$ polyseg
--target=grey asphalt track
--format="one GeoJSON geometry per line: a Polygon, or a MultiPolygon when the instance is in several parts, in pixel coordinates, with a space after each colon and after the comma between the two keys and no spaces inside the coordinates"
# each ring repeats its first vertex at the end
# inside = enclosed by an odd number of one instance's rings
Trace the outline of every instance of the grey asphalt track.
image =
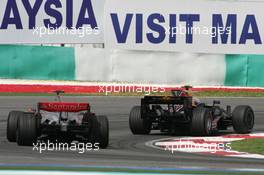
{"type": "MultiPolygon", "coordinates": [[[[103,150],[85,152],[83,155],[73,151],[48,151],[41,154],[37,151],[33,151],[31,147],[23,147],[19,146],[15,143],[9,143],[6,139],[6,123],[8,112],[12,110],[23,110],[34,105],[39,101],[53,101],[55,97],[24,97],[4,96],[0,98],[0,164],[32,164],[36,165],[43,164],[87,165],[94,166],[100,165],[121,166],[167,167],[197,167],[220,168],[264,168],[264,160],[256,159],[233,158],[229,158],[218,156],[209,156],[184,153],[171,153],[166,151],[158,150],[145,146],[145,142],[156,139],[171,137],[157,132],[152,132],[151,135],[143,136],[136,136],[131,134],[128,124],[128,118],[129,112],[132,106],[140,103],[140,97],[64,97],[64,101],[79,102],[90,102],[93,111],[99,114],[103,114],[108,116],[110,123],[110,144],[108,148],[103,150]]],[[[241,104],[247,104],[253,107],[256,117],[255,132],[264,132],[264,98],[220,98],[222,105],[229,105],[233,106],[241,104]]],[[[206,102],[212,102],[214,99],[202,99],[206,102]]]]}

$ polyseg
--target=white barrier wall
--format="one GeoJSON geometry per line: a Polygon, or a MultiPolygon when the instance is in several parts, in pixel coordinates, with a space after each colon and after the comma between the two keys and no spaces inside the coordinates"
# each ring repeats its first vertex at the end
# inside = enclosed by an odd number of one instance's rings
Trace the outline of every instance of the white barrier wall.
{"type": "Polygon", "coordinates": [[[83,47],[79,47],[75,48],[76,72],[76,79],[80,80],[116,82],[139,83],[164,84],[172,85],[179,84],[206,85],[223,85],[225,80],[226,65],[225,60],[225,55],[199,54],[192,54],[172,52],[135,51],[119,50],[110,50],[97,48],[95,49],[90,46],[83,47]]]}
{"type": "Polygon", "coordinates": [[[74,48],[68,47],[47,47],[31,46],[5,45],[0,47],[0,78],[7,79],[38,80],[79,80],[89,82],[131,83],[140,84],[175,85],[181,85],[185,84],[211,86],[230,86],[253,87],[264,87],[264,76],[263,78],[264,71],[263,67],[264,63],[264,55],[222,55],[200,54],[192,54],[171,52],[143,51],[107,50],[100,48],[93,48],[92,45],[83,47],[78,47],[74,48]],[[36,72],[36,65],[38,65],[38,69],[36,72]]]}
{"type": "Polygon", "coordinates": [[[111,74],[112,74],[111,70],[112,60],[107,56],[108,54],[106,50],[105,49],[97,48],[93,48],[92,45],[86,45],[83,47],[75,47],[75,66],[76,64],[75,71],[75,78],[76,80],[101,81],[109,81],[111,78],[111,74]]]}

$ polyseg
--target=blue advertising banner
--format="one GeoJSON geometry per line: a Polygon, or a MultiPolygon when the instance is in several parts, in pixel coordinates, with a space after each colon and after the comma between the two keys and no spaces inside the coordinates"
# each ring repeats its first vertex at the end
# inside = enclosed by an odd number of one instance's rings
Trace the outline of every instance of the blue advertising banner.
{"type": "Polygon", "coordinates": [[[264,2],[258,1],[231,1],[187,0],[145,0],[141,1],[129,0],[109,0],[106,5],[105,20],[108,33],[106,37],[106,47],[125,49],[146,50],[176,51],[183,52],[215,53],[264,54],[264,15],[263,11],[264,7],[264,2]]]}
{"type": "Polygon", "coordinates": [[[8,44],[19,43],[86,43],[103,43],[103,22],[102,18],[103,14],[104,0],[18,0],[0,0],[0,43],[8,44]]]}

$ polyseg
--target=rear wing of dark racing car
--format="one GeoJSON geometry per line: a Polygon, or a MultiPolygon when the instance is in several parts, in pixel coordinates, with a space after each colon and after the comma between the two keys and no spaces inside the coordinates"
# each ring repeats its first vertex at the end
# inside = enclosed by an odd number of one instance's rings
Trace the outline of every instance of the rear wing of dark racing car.
{"type": "Polygon", "coordinates": [[[142,118],[149,116],[151,110],[152,111],[153,111],[152,107],[153,108],[158,105],[168,105],[167,107],[168,109],[172,109],[175,113],[178,112],[176,108],[179,107],[187,114],[191,114],[192,108],[192,97],[190,96],[145,96],[145,97],[141,99],[141,114],[142,118]]]}

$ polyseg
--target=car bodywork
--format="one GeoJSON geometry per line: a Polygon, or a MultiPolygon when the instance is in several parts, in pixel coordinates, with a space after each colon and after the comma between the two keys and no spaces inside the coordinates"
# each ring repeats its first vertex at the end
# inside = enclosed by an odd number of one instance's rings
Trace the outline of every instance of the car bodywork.
{"type": "Polygon", "coordinates": [[[12,111],[9,113],[7,127],[7,139],[11,142],[16,142],[20,145],[31,145],[38,140],[59,140],[65,142],[71,142],[75,140],[82,142],[88,142],[93,144],[97,143],[102,148],[107,148],[109,140],[109,131],[108,120],[106,116],[98,116],[91,112],[89,103],[63,102],[61,99],[60,95],[64,91],[55,91],[56,95],[56,101],[52,102],[41,102],[37,103],[37,109],[33,109],[31,108],[25,111],[12,111]]]}
{"type": "Polygon", "coordinates": [[[246,105],[238,106],[232,111],[231,106],[227,106],[224,108],[220,106],[220,101],[214,100],[213,104],[209,105],[201,102],[188,93],[189,87],[185,87],[181,89],[172,91],[172,96],[146,96],[141,99],[141,105],[133,107],[130,113],[130,128],[133,134],[148,134],[152,130],[159,130],[162,132],[167,132],[171,134],[179,134],[202,135],[211,135],[216,133],[220,130],[226,130],[232,125],[237,133],[248,133],[252,131],[254,124],[254,113],[251,107],[246,105]]]}

